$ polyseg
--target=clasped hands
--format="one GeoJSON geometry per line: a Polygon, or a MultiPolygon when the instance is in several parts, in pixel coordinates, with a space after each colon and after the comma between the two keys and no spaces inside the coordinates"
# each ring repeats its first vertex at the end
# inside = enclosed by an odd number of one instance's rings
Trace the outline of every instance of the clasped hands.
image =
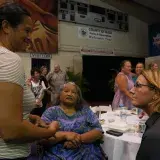
{"type": "Polygon", "coordinates": [[[74,149],[79,148],[82,142],[81,137],[81,135],[77,133],[73,132],[65,132],[65,137],[64,148],[70,149],[74,149]]]}
{"type": "MultiPolygon", "coordinates": [[[[79,147],[80,147],[81,143],[82,143],[81,136],[80,134],[73,132],[64,132],[64,138],[65,136],[64,144],[64,148],[71,149],[75,149],[79,147]]],[[[58,131],[59,129],[59,123],[56,121],[51,122],[50,124],[46,123],[42,120],[41,119],[41,118],[37,116],[34,122],[35,125],[40,127],[47,128],[49,129],[58,131]]]]}

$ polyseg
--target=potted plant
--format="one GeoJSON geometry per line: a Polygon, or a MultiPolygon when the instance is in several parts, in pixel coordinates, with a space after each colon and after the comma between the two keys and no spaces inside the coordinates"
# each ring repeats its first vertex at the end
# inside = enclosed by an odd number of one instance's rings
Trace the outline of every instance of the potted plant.
{"type": "Polygon", "coordinates": [[[82,92],[82,94],[90,90],[88,88],[89,83],[87,81],[82,75],[79,71],[79,73],[75,73],[72,69],[71,67],[67,67],[66,73],[68,77],[69,81],[73,82],[80,87],[80,88],[82,92]]]}

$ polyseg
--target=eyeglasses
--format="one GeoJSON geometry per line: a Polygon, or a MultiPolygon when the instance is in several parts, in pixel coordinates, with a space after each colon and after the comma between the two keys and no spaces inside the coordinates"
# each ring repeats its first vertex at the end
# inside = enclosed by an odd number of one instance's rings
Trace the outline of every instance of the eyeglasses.
{"type": "Polygon", "coordinates": [[[134,87],[139,88],[143,87],[141,86],[145,86],[149,87],[149,85],[141,84],[137,82],[134,84],[134,87]]]}
{"type": "Polygon", "coordinates": [[[134,85],[134,87],[139,88],[143,87],[141,86],[146,86],[150,88],[151,89],[160,91],[160,89],[157,87],[151,84],[145,85],[146,84],[142,84],[138,82],[137,81],[134,85]]]}

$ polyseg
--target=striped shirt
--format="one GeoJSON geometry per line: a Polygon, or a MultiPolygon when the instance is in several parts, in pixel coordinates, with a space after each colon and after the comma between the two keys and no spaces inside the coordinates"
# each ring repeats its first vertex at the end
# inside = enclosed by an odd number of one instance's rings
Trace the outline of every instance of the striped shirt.
{"type": "MultiPolygon", "coordinates": [[[[20,85],[22,88],[23,86],[23,118],[25,119],[28,117],[29,113],[33,108],[35,103],[35,99],[33,94],[29,88],[25,85],[25,77],[23,65],[20,57],[16,54],[3,47],[0,46],[0,82],[8,82],[20,85]]],[[[29,155],[30,151],[30,149],[29,144],[19,144],[7,143],[3,141],[4,140],[0,138],[0,159],[4,158],[13,159],[24,157],[26,157],[29,155]]]]}

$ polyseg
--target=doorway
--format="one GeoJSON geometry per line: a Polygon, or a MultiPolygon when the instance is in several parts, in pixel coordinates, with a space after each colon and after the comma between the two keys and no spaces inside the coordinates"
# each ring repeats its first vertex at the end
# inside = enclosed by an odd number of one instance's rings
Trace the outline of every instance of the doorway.
{"type": "Polygon", "coordinates": [[[31,61],[32,65],[32,68],[39,68],[40,70],[41,66],[45,66],[49,69],[47,70],[50,71],[50,59],[38,59],[32,58],[32,63],[31,61]]]}

